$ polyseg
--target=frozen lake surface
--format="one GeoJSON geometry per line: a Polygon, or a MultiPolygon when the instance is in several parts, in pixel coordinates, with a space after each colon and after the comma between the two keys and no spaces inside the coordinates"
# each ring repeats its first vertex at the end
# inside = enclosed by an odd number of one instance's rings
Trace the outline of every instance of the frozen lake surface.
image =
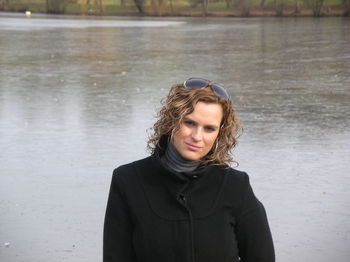
{"type": "Polygon", "coordinates": [[[1,261],[20,262],[102,261],[102,231],[105,208],[112,171],[117,166],[146,156],[146,131],[153,123],[155,110],[160,107],[160,100],[173,84],[194,76],[212,79],[224,85],[232,97],[244,126],[244,131],[234,155],[240,164],[238,168],[248,172],[256,194],[266,207],[275,243],[277,261],[282,262],[348,262],[350,255],[350,62],[350,18],[249,18],[102,18],[34,15],[30,19],[21,14],[0,13],[0,257],[1,261]]]}

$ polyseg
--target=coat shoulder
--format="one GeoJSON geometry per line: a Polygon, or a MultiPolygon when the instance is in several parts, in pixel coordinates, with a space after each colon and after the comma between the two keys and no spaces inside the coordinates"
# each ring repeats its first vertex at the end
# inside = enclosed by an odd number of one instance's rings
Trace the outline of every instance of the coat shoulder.
{"type": "Polygon", "coordinates": [[[230,167],[227,171],[228,182],[230,183],[239,184],[237,185],[249,184],[249,177],[247,173],[246,172],[231,168],[230,167]]]}
{"type": "Polygon", "coordinates": [[[122,165],[114,169],[113,174],[113,178],[116,179],[127,180],[130,178],[135,177],[135,176],[137,172],[136,170],[145,166],[149,165],[150,161],[151,161],[151,157],[147,157],[142,159],[134,161],[130,163],[122,165]]]}

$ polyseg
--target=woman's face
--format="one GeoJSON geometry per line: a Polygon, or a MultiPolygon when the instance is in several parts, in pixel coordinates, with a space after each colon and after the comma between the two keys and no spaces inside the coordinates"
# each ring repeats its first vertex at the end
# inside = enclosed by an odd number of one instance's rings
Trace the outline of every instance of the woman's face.
{"type": "Polygon", "coordinates": [[[185,116],[178,132],[173,135],[173,145],[181,155],[183,157],[189,160],[198,160],[204,157],[211,149],[219,133],[221,121],[223,116],[223,110],[221,104],[198,102],[195,107],[193,112],[185,116]]]}

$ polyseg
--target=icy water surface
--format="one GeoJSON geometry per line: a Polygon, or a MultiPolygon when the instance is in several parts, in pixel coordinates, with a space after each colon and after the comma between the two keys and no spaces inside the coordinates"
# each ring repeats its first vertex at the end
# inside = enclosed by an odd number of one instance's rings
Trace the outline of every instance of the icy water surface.
{"type": "Polygon", "coordinates": [[[324,262],[328,261],[347,262],[350,255],[350,171],[349,165],[350,157],[350,20],[343,18],[283,18],[244,19],[222,18],[166,18],[162,19],[122,18],[94,18],[33,15],[30,19],[20,14],[1,13],[0,19],[0,260],[8,262],[102,261],[102,230],[104,213],[112,170],[119,165],[146,156],[146,129],[152,125],[155,110],[161,106],[159,102],[173,84],[194,76],[206,77],[224,85],[231,95],[244,125],[244,131],[234,155],[240,164],[239,169],[247,171],[256,194],[266,207],[275,243],[277,262],[324,262]]]}

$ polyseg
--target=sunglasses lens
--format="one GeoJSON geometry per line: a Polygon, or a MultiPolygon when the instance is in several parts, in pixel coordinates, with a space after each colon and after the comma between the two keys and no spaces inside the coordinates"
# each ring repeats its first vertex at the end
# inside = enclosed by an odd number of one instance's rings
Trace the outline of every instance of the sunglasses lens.
{"type": "Polygon", "coordinates": [[[211,85],[214,91],[218,96],[227,100],[229,100],[229,95],[226,90],[222,87],[216,84],[213,84],[211,85]]]}
{"type": "Polygon", "coordinates": [[[215,83],[213,83],[205,79],[199,78],[190,78],[184,82],[184,87],[188,89],[199,89],[204,88],[208,86],[211,86],[216,95],[227,100],[229,100],[229,96],[226,90],[221,86],[215,83]]]}
{"type": "Polygon", "coordinates": [[[193,78],[186,80],[184,83],[185,88],[192,89],[197,89],[204,88],[210,83],[207,80],[198,78],[193,78]]]}

